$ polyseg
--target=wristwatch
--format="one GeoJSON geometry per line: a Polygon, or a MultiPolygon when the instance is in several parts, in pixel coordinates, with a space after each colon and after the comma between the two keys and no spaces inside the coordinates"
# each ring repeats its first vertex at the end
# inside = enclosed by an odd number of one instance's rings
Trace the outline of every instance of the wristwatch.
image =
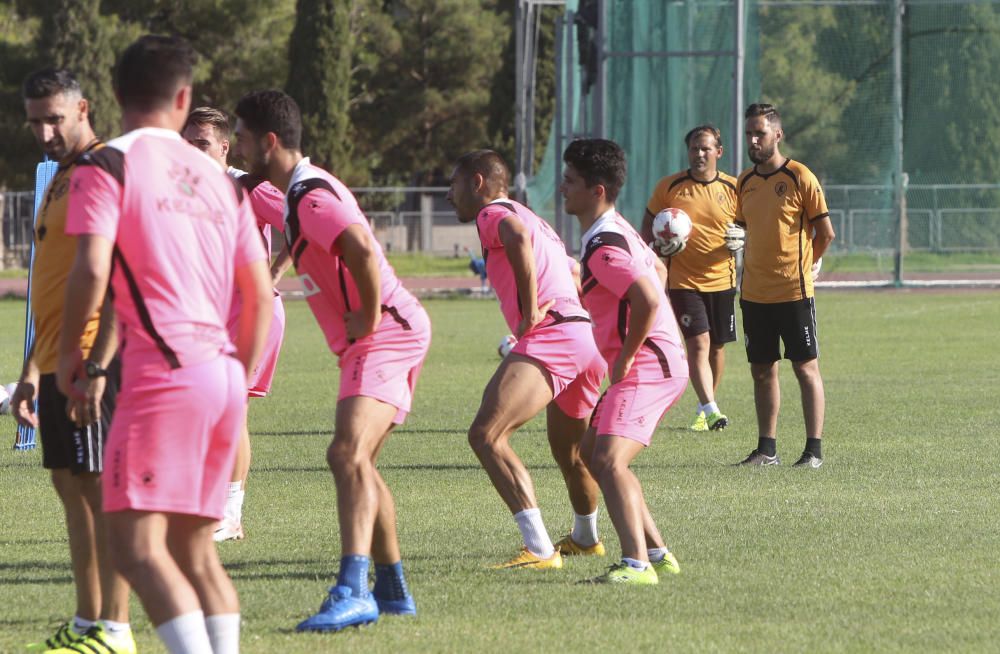
{"type": "Polygon", "coordinates": [[[102,367],[94,361],[87,361],[85,364],[85,374],[88,379],[96,379],[102,377],[106,377],[108,373],[106,369],[102,367]]]}

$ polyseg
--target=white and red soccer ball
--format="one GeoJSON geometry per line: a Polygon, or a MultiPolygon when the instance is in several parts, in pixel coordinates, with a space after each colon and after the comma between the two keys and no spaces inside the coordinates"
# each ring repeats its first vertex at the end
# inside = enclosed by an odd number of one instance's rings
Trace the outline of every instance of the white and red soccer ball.
{"type": "Polygon", "coordinates": [[[505,358],[515,346],[517,343],[517,339],[512,335],[506,335],[501,340],[498,346],[497,351],[501,358],[505,358]]]}
{"type": "Polygon", "coordinates": [[[653,220],[652,229],[654,237],[665,243],[673,239],[678,239],[685,243],[693,230],[693,223],[687,213],[680,209],[674,208],[667,208],[657,213],[653,220]]]}

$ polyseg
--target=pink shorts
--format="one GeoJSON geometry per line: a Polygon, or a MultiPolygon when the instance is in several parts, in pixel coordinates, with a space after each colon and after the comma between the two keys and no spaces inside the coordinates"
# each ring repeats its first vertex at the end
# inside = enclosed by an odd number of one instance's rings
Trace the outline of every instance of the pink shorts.
{"type": "Polygon", "coordinates": [[[273,315],[266,342],[258,364],[253,371],[248,374],[248,396],[253,397],[263,397],[269,395],[283,339],[285,323],[285,314],[282,300],[280,295],[275,295],[273,302],[273,315]]]}
{"type": "Polygon", "coordinates": [[[230,480],[245,409],[246,376],[241,363],[229,356],[221,356],[207,362],[157,373],[148,372],[133,379],[128,378],[128,360],[124,362],[125,377],[105,450],[105,471],[103,477],[103,509],[108,512],[131,510],[186,514],[218,519],[222,518],[227,485],[230,480]]]}
{"type": "Polygon", "coordinates": [[[541,327],[537,327],[518,341],[511,352],[532,358],[542,364],[548,372],[552,381],[554,401],[567,416],[574,418],[585,418],[591,414],[600,396],[600,387],[606,372],[606,364],[595,344],[591,323],[587,322],[564,322],[547,324],[543,322],[541,327]]]}
{"type": "Polygon", "coordinates": [[[646,446],[650,445],[652,436],[661,418],[677,401],[683,394],[688,382],[688,376],[664,378],[661,364],[653,356],[644,356],[640,353],[626,377],[606,390],[595,410],[591,423],[599,436],[611,435],[634,440],[646,446]]]}
{"type": "MultiPolygon", "coordinates": [[[[341,373],[338,400],[358,396],[370,397],[398,408],[392,423],[401,425],[411,409],[414,390],[430,344],[431,336],[430,320],[423,308],[419,307],[407,320],[410,327],[407,331],[401,328],[379,332],[373,337],[363,339],[350,345],[339,358],[341,373]]],[[[383,316],[383,320],[389,320],[389,316],[383,316]]]]}

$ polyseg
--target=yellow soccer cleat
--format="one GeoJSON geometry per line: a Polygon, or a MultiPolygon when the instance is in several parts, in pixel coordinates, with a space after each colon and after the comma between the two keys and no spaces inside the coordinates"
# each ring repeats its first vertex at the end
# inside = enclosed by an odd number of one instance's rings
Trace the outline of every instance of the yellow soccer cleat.
{"type": "Polygon", "coordinates": [[[49,654],[136,654],[137,650],[131,631],[121,635],[113,637],[98,623],[89,628],[85,634],[78,640],[58,648],[45,650],[49,654]]]}
{"type": "Polygon", "coordinates": [[[66,622],[58,628],[53,636],[44,641],[30,644],[26,646],[27,651],[32,652],[45,652],[50,650],[68,645],[81,639],[84,636],[76,633],[72,628],[70,622],[66,622]]]}
{"type": "Polygon", "coordinates": [[[696,417],[696,418],[689,428],[690,430],[700,432],[709,431],[709,426],[704,412],[699,412],[696,417]]]}
{"type": "Polygon", "coordinates": [[[554,553],[549,558],[542,558],[532,553],[526,547],[521,550],[519,554],[512,559],[503,563],[491,566],[491,569],[534,569],[538,570],[551,569],[561,569],[563,566],[563,561],[559,549],[555,549],[554,553]]]}
{"type": "Polygon", "coordinates": [[[644,570],[639,570],[622,561],[611,566],[606,573],[590,580],[590,583],[601,584],[607,583],[612,584],[654,585],[659,583],[659,578],[656,571],[652,565],[648,565],[644,570]]]}
{"type": "Polygon", "coordinates": [[[606,556],[606,551],[605,547],[600,540],[593,545],[589,546],[580,545],[573,540],[571,534],[567,534],[554,545],[555,549],[560,552],[563,556],[606,556]]]}
{"type": "Polygon", "coordinates": [[[667,574],[680,574],[680,568],[676,558],[672,553],[668,551],[662,560],[655,562],[651,562],[651,565],[657,574],[661,576],[667,574]]]}

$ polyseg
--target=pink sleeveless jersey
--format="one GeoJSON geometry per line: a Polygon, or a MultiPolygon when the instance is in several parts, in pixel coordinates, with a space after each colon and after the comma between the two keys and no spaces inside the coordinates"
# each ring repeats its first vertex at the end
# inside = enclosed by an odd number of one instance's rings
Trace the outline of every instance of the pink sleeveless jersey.
{"type": "Polygon", "coordinates": [[[354,224],[367,230],[379,267],[382,318],[375,332],[364,339],[379,339],[382,334],[415,331],[427,323],[419,317],[423,310],[417,299],[402,286],[385,256],[353,194],[341,181],[303,158],[295,167],[286,197],[285,214],[285,234],[310,307],[326,337],[330,349],[340,357],[350,344],[345,331],[344,313],[360,309],[360,297],[356,285],[335,242],[343,231],[354,224]]]}
{"type": "Polygon", "coordinates": [[[501,311],[511,331],[515,331],[522,318],[521,304],[512,267],[507,258],[499,233],[499,224],[509,217],[522,223],[530,235],[537,277],[537,302],[540,306],[553,299],[550,312],[557,320],[561,317],[587,317],[587,313],[580,303],[572,274],[573,262],[569,260],[564,244],[552,228],[524,205],[505,198],[486,205],[478,214],[476,222],[486,264],[487,275],[499,299],[501,311]]]}
{"type": "Polygon", "coordinates": [[[232,350],[225,324],[234,289],[234,270],[266,258],[249,202],[244,200],[245,194],[219,169],[218,164],[182,140],[175,131],[144,127],[111,141],[106,148],[85,155],[72,178],[66,233],[99,235],[116,243],[111,284],[124,347],[123,357],[132,376],[169,367],[174,369],[207,361],[232,350]]]}
{"type": "Polygon", "coordinates": [[[688,371],[678,325],[655,268],[655,254],[644,242],[632,226],[621,216],[609,210],[582,237],[583,255],[581,259],[583,299],[585,306],[592,316],[595,340],[610,370],[619,354],[629,325],[630,307],[625,295],[631,285],[642,277],[652,280],[659,293],[659,303],[654,324],[636,358],[637,362],[655,357],[665,377],[688,377],[688,371]]]}

